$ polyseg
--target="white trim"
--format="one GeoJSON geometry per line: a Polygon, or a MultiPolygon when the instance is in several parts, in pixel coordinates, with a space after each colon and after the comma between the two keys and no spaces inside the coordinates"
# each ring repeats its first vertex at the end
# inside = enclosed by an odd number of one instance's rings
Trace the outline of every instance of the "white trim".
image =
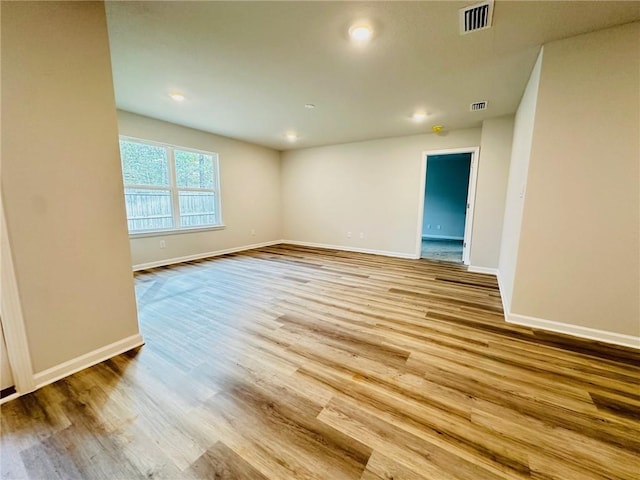
{"type": "Polygon", "coordinates": [[[0,399],[0,405],[1,405],[7,402],[15,399],[19,397],[21,395],[17,392],[0,399]]]}
{"type": "Polygon", "coordinates": [[[10,366],[17,394],[25,394],[34,390],[33,372],[29,347],[24,320],[21,301],[15,271],[2,200],[0,195],[0,312],[10,366]]]}
{"type": "Polygon", "coordinates": [[[415,254],[412,258],[421,258],[421,247],[423,231],[424,201],[426,185],[427,163],[429,156],[465,153],[471,153],[471,159],[467,202],[469,206],[466,213],[465,220],[464,244],[463,249],[463,264],[470,265],[470,252],[475,204],[475,196],[476,188],[480,146],[423,151],[421,155],[421,168],[419,198],[417,230],[415,254]]]}
{"type": "Polygon", "coordinates": [[[417,227],[418,235],[415,248],[415,258],[421,258],[423,228],[424,220],[424,205],[425,201],[426,179],[427,157],[426,152],[422,152],[421,161],[421,166],[419,182],[419,193],[418,216],[417,227]]]}
{"type": "Polygon", "coordinates": [[[145,238],[150,237],[160,237],[168,235],[195,233],[209,231],[218,230],[222,230],[227,227],[224,225],[217,225],[215,226],[186,228],[165,230],[157,230],[133,233],[129,233],[129,239],[145,238]]]}
{"type": "Polygon", "coordinates": [[[505,321],[512,324],[565,334],[580,338],[598,341],[636,349],[640,349],[640,337],[636,337],[628,335],[605,331],[582,326],[553,321],[524,315],[511,313],[505,302],[504,287],[499,270],[497,270],[497,277],[503,308],[505,321]]]}
{"type": "Polygon", "coordinates": [[[446,155],[452,154],[467,153],[472,153],[478,150],[479,152],[479,146],[471,146],[469,147],[464,147],[447,149],[433,150],[424,151],[422,155],[423,155],[423,160],[427,155],[431,156],[446,155]]]}
{"type": "Polygon", "coordinates": [[[159,260],[141,264],[137,264],[132,266],[133,271],[143,270],[157,267],[164,266],[211,257],[248,250],[279,244],[283,242],[282,240],[274,240],[276,241],[271,241],[248,245],[201,253],[185,256],[159,260]]]}
{"type": "Polygon", "coordinates": [[[533,317],[517,314],[509,313],[507,320],[508,323],[540,329],[587,339],[628,347],[636,349],[640,349],[640,337],[636,337],[582,326],[564,323],[533,317]]]}
{"type": "Polygon", "coordinates": [[[426,235],[422,234],[422,239],[432,239],[441,240],[439,239],[446,240],[464,240],[464,237],[457,236],[439,235],[426,235]]]}
{"type": "Polygon", "coordinates": [[[92,366],[144,344],[144,340],[140,334],[136,334],[100,348],[65,362],[43,371],[35,374],[33,378],[36,384],[36,388],[40,388],[68,376],[92,366]]]}
{"type": "Polygon", "coordinates": [[[479,154],[480,149],[477,147],[473,150],[470,165],[470,169],[467,200],[467,209],[465,219],[465,224],[463,250],[463,264],[470,265],[470,255],[471,245],[475,207],[475,199],[480,155],[479,154]]]}
{"type": "Polygon", "coordinates": [[[499,291],[503,309],[504,320],[508,322],[508,317],[510,308],[511,307],[507,305],[506,301],[504,285],[499,269],[497,269],[497,273],[496,275],[498,283],[499,291]]]}
{"type": "Polygon", "coordinates": [[[419,258],[410,253],[386,251],[360,248],[356,247],[335,245],[301,241],[287,240],[282,240],[281,243],[293,245],[328,249],[358,253],[362,253],[399,258],[414,259],[419,258]]]}
{"type": "Polygon", "coordinates": [[[497,268],[485,267],[469,265],[467,271],[475,273],[488,274],[497,276],[498,274],[498,270],[497,268]]]}

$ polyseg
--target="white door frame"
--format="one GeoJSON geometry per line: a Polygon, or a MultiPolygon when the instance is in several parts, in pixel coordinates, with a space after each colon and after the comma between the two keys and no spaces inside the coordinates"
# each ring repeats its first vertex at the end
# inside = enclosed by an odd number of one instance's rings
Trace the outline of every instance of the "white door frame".
{"type": "Polygon", "coordinates": [[[29,347],[15,272],[2,200],[0,195],[0,312],[9,361],[15,385],[16,393],[1,400],[0,404],[20,395],[33,391],[35,387],[29,347]]]}
{"type": "Polygon", "coordinates": [[[422,235],[427,167],[428,156],[455,154],[466,153],[470,153],[471,157],[468,192],[467,199],[467,208],[465,220],[465,225],[463,245],[463,262],[466,266],[470,264],[470,252],[475,202],[476,187],[479,158],[479,146],[469,147],[450,149],[422,151],[421,166],[420,195],[418,210],[418,217],[416,239],[416,249],[415,258],[421,258],[422,235]]]}

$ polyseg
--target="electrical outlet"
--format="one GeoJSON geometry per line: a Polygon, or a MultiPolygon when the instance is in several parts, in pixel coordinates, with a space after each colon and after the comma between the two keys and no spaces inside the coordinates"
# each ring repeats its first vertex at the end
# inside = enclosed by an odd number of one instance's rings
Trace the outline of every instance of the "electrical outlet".
{"type": "Polygon", "coordinates": [[[256,234],[256,233],[255,229],[251,229],[250,235],[251,234],[253,236],[257,235],[256,234]]]}
{"type": "Polygon", "coordinates": [[[166,248],[166,241],[164,240],[160,240],[159,243],[160,248],[162,249],[166,248]]]}
{"type": "Polygon", "coordinates": [[[347,232],[347,238],[352,238],[352,232],[348,231],[350,232],[347,232]]]}
{"type": "Polygon", "coordinates": [[[436,228],[436,229],[440,230],[441,229],[441,225],[437,225],[436,228]]]}
{"type": "Polygon", "coordinates": [[[427,229],[431,229],[431,224],[427,224],[427,229]]]}
{"type": "Polygon", "coordinates": [[[364,232],[360,232],[360,239],[364,239],[365,237],[364,232]]]}

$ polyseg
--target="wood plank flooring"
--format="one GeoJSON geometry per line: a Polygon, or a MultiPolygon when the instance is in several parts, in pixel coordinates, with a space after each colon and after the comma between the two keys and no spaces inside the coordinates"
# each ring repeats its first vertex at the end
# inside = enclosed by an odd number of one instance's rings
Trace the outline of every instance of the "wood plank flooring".
{"type": "Polygon", "coordinates": [[[136,284],[140,321],[146,345],[1,406],[1,479],[306,479],[419,480],[552,479],[565,480],[640,479],[640,356],[639,352],[505,324],[495,278],[466,272],[463,266],[281,245],[136,274],[136,284]]]}

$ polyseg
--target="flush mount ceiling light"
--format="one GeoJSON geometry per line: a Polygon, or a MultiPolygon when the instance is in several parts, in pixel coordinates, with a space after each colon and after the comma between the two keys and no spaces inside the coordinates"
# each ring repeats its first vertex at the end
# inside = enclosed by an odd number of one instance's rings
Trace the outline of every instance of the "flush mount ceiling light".
{"type": "Polygon", "coordinates": [[[414,121],[419,122],[421,122],[425,120],[427,116],[427,113],[423,111],[417,111],[413,113],[411,117],[414,121]]]}
{"type": "Polygon", "coordinates": [[[361,43],[365,43],[371,39],[373,35],[373,30],[371,26],[364,24],[353,24],[349,29],[349,35],[354,42],[361,43]]]}
{"type": "Polygon", "coordinates": [[[298,135],[294,132],[288,132],[285,134],[285,138],[290,142],[294,142],[298,139],[298,135]]]}
{"type": "Polygon", "coordinates": [[[305,104],[305,108],[310,109],[314,109],[316,107],[315,104],[309,103],[307,104],[305,104]]]}
{"type": "Polygon", "coordinates": [[[438,133],[442,132],[443,128],[443,126],[441,125],[434,125],[432,126],[432,130],[434,133],[438,133]]]}
{"type": "Polygon", "coordinates": [[[169,95],[173,100],[177,102],[181,102],[185,100],[185,96],[183,94],[179,93],[170,93],[169,95]]]}

